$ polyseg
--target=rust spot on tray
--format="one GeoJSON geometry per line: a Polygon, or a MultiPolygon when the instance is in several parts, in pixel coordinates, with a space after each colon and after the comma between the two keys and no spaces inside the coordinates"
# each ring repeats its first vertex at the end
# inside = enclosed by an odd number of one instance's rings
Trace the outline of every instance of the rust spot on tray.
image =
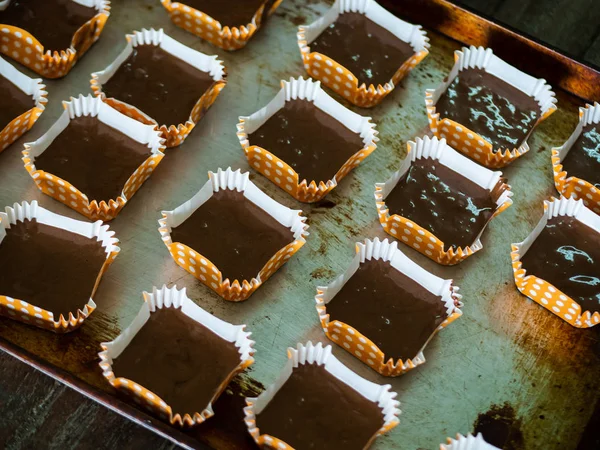
{"type": "Polygon", "coordinates": [[[315,279],[332,278],[335,274],[332,270],[326,267],[319,267],[311,272],[311,278],[315,279]]]}
{"type": "Polygon", "coordinates": [[[487,412],[479,414],[474,424],[474,434],[481,433],[487,442],[505,450],[518,450],[524,448],[523,442],[523,434],[521,430],[522,423],[520,418],[518,418],[514,409],[507,401],[502,405],[492,405],[487,412]]]}

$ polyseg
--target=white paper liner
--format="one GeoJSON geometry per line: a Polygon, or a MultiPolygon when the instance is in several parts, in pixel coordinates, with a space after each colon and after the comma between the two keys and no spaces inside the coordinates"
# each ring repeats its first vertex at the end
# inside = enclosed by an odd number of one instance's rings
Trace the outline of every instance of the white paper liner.
{"type": "MultiPolygon", "coordinates": [[[[491,192],[502,178],[502,171],[493,171],[482,166],[462,155],[447,144],[446,140],[425,136],[408,142],[408,155],[402,162],[399,169],[384,183],[376,183],[376,188],[381,190],[375,194],[377,201],[384,201],[397,185],[402,178],[408,171],[415,160],[428,158],[438,160],[441,164],[475,183],[481,187],[491,192]],[[381,200],[377,197],[381,195],[381,200]]],[[[498,208],[506,204],[512,204],[512,192],[508,188],[495,200],[498,208]]],[[[483,248],[480,238],[487,226],[485,223],[470,248],[475,252],[483,248]]],[[[389,215],[389,211],[386,205],[377,206],[378,211],[389,215]]],[[[453,243],[444,243],[447,247],[453,243]]]]}
{"type": "MultiPolygon", "coordinates": [[[[248,407],[244,408],[245,422],[252,437],[257,441],[261,435],[256,423],[256,416],[261,413],[290,377],[294,369],[303,364],[313,364],[322,365],[330,374],[356,391],[369,400],[378,404],[384,416],[384,424],[376,435],[381,435],[399,423],[398,416],[401,412],[399,408],[400,402],[396,400],[397,394],[391,390],[391,385],[379,385],[362,378],[344,365],[333,355],[331,345],[324,346],[320,343],[314,345],[309,341],[306,345],[298,344],[296,349],[288,347],[288,361],[282,370],[278,379],[256,398],[247,398],[248,407]]],[[[265,436],[266,443],[271,440],[270,436],[265,436]]]]}
{"type": "MultiPolygon", "coordinates": [[[[35,106],[43,110],[45,109],[45,105],[48,101],[46,97],[48,93],[45,90],[45,86],[41,78],[31,78],[21,72],[1,57],[0,58],[0,75],[8,80],[23,92],[31,97],[35,102],[35,106]]],[[[1,9],[1,2],[0,4],[0,11],[1,9]]]]}
{"type": "Polygon", "coordinates": [[[539,292],[533,291],[524,294],[531,298],[539,299],[545,307],[577,327],[591,327],[600,323],[600,312],[583,311],[576,301],[569,302],[569,297],[543,280],[543,273],[532,275],[527,275],[525,267],[520,273],[515,266],[527,252],[533,243],[539,236],[551,218],[561,216],[572,217],[600,234],[600,217],[584,206],[583,201],[572,198],[562,197],[558,199],[554,198],[544,201],[544,214],[529,236],[519,243],[512,244],[513,249],[512,256],[516,282],[524,282],[528,277],[533,276],[537,280],[541,280],[536,284],[541,285],[541,283],[549,285],[547,296],[543,289],[539,292]],[[560,302],[553,306],[551,305],[557,300],[553,297],[558,297],[560,302]]]}
{"type": "MultiPolygon", "coordinates": [[[[321,82],[300,77],[292,78],[288,81],[281,80],[281,89],[275,97],[263,108],[249,116],[240,116],[237,136],[243,149],[250,147],[249,135],[255,132],[280,110],[284,107],[286,102],[299,99],[311,102],[319,109],[335,119],[351,131],[360,135],[364,145],[363,149],[356,152],[359,153],[369,146],[375,147],[378,140],[376,127],[371,118],[357,114],[342,105],[326,93],[321,87],[321,82]]],[[[328,188],[337,187],[336,175],[330,180],[302,180],[298,179],[300,184],[309,184],[313,181],[317,183],[325,181],[328,188]]],[[[269,149],[264,149],[270,153],[269,149]]]]}
{"type": "Polygon", "coordinates": [[[591,124],[596,124],[600,123],[600,104],[595,101],[594,105],[586,104],[586,107],[579,107],[580,117],[577,127],[572,134],[562,146],[554,148],[558,153],[559,161],[562,163],[569,152],[573,145],[582,134],[583,128],[591,124]]]}
{"type": "MultiPolygon", "coordinates": [[[[441,84],[436,89],[427,89],[425,94],[431,96],[427,103],[428,107],[435,106],[442,95],[462,70],[470,68],[484,69],[486,72],[499,78],[533,98],[538,102],[541,111],[540,118],[557,108],[555,94],[545,80],[535,78],[521,71],[502,60],[493,53],[492,49],[488,48],[470,46],[455,51],[455,63],[449,74],[441,84]]],[[[518,153],[523,154],[529,151],[528,139],[535,128],[535,125],[525,137],[518,147],[508,152],[514,157],[518,153]]],[[[437,112],[433,115],[440,119],[440,113],[437,112]]],[[[437,132],[437,129],[432,129],[433,133],[437,132]]]]}
{"type": "Polygon", "coordinates": [[[112,361],[117,359],[149,319],[151,314],[158,309],[167,308],[177,308],[184,314],[204,326],[223,339],[236,345],[240,356],[240,363],[238,369],[250,366],[254,361],[254,341],[250,339],[251,332],[245,331],[246,325],[233,325],[214,316],[203,309],[187,296],[186,288],[179,289],[175,286],[169,288],[164,284],[161,288],[153,287],[152,292],[143,292],[144,303],[137,315],[129,326],[114,340],[110,342],[101,343],[102,352],[99,353],[101,367],[105,378],[115,387],[124,386],[127,390],[147,399],[155,400],[155,404],[160,406],[161,414],[168,414],[171,423],[186,424],[190,425],[200,423],[214,415],[212,402],[219,398],[217,394],[203,410],[198,412],[192,418],[187,412],[183,415],[172,411],[164,400],[147,395],[147,391],[135,388],[138,386],[142,387],[133,380],[115,376],[112,370],[112,361]]]}
{"type": "MultiPolygon", "coordinates": [[[[92,89],[96,88],[100,90],[100,97],[105,100],[106,96],[101,90],[102,85],[106,83],[129,57],[133,53],[133,48],[139,45],[153,45],[158,46],[166,52],[199,70],[210,74],[214,81],[222,81],[225,76],[225,68],[222,61],[219,60],[217,55],[210,56],[195,50],[182,44],[164,33],[162,28],[157,30],[153,28],[147,29],[144,28],[140,31],[135,31],[131,34],[127,34],[127,44],[125,48],[114,61],[107,66],[104,70],[92,73],[92,89]]],[[[133,105],[130,105],[118,99],[114,99],[134,110],[149,121],[156,122],[158,126],[185,125],[193,124],[190,110],[190,117],[185,124],[160,124],[133,105]]]]}
{"type": "Polygon", "coordinates": [[[475,436],[469,433],[466,437],[460,434],[457,434],[455,439],[449,437],[446,444],[440,444],[440,450],[501,450],[496,447],[486,442],[485,441],[481,433],[479,433],[475,436]]]}
{"type": "MultiPolygon", "coordinates": [[[[295,241],[304,243],[307,236],[308,225],[305,224],[306,218],[301,215],[302,211],[288,208],[274,200],[259,189],[249,178],[249,172],[243,172],[239,169],[234,171],[230,168],[223,170],[219,168],[216,172],[208,171],[209,179],[196,195],[172,211],[162,211],[163,218],[159,220],[159,231],[165,245],[170,246],[173,242],[171,236],[172,229],[180,225],[186,220],[216,192],[223,189],[236,190],[243,193],[244,197],[263,210],[285,227],[291,229],[295,241]]],[[[259,274],[250,281],[253,286],[263,284],[259,274]]],[[[224,283],[221,275],[218,279],[219,284],[224,283]]],[[[192,249],[200,253],[202,249],[192,249]]],[[[223,251],[227,251],[226,246],[223,251]]]]}
{"type": "MultiPolygon", "coordinates": [[[[80,94],[78,98],[71,97],[70,101],[62,101],[65,109],[57,121],[53,124],[49,130],[36,141],[24,144],[25,149],[23,153],[26,168],[32,175],[38,185],[42,177],[55,180],[59,178],[45,172],[36,172],[35,161],[67,127],[70,121],[76,117],[86,116],[97,117],[99,121],[113,128],[139,143],[147,145],[151,152],[148,160],[158,156],[162,158],[164,148],[163,144],[164,140],[158,131],[152,126],[143,124],[118,112],[100,99],[91,95],[84,96],[80,94]]],[[[113,199],[95,199],[89,200],[86,194],[74,187],[74,193],[82,196],[87,202],[107,203],[113,199]]],[[[117,200],[121,199],[124,204],[129,200],[123,191],[117,200]]],[[[134,173],[126,183],[138,176],[134,173]]],[[[100,171],[99,176],[103,176],[100,171]]]]}
{"type": "MultiPolygon", "coordinates": [[[[321,324],[329,324],[329,322],[337,322],[335,317],[328,317],[326,306],[339,292],[366,260],[379,259],[385,262],[389,262],[392,267],[413,280],[435,295],[440,297],[445,306],[448,318],[454,314],[463,315],[459,308],[463,306],[460,300],[462,296],[458,293],[459,287],[453,285],[453,280],[445,280],[434,275],[411,260],[398,249],[398,243],[395,241],[391,243],[386,239],[380,241],[378,237],[373,240],[367,239],[362,242],[356,243],[356,254],[347,270],[327,286],[317,286],[317,294],[315,298],[321,324]]],[[[388,360],[393,360],[392,365],[396,365],[396,361],[401,362],[401,370],[406,371],[426,362],[422,352],[436,332],[444,328],[444,323],[440,325],[431,335],[414,357],[401,361],[392,355],[385,355],[388,360]]],[[[350,327],[358,334],[362,334],[360,329],[350,327]]],[[[328,330],[325,326],[323,331],[327,334],[328,330]]],[[[365,303],[365,308],[369,308],[369,304],[365,303]]],[[[388,363],[384,358],[384,364],[388,363]]]]}
{"type": "MultiPolygon", "coordinates": [[[[34,219],[39,223],[68,231],[91,239],[95,239],[101,242],[107,256],[107,261],[114,254],[121,252],[118,246],[119,240],[114,237],[115,232],[111,230],[108,225],[104,225],[102,221],[92,223],[75,220],[49,211],[39,206],[37,201],[28,202],[24,201],[20,203],[16,203],[11,207],[6,207],[4,212],[0,212],[0,246],[8,230],[19,221],[30,220],[34,219]]],[[[75,312],[70,312],[67,319],[62,314],[54,320],[54,314],[50,311],[43,310],[34,305],[30,305],[26,299],[11,299],[7,297],[9,302],[14,304],[15,310],[20,311],[33,308],[36,312],[30,315],[38,318],[37,324],[40,325],[42,316],[46,316],[54,322],[56,329],[60,326],[66,327],[65,321],[68,321],[71,327],[81,323],[97,307],[92,298],[80,309],[75,312]]]]}

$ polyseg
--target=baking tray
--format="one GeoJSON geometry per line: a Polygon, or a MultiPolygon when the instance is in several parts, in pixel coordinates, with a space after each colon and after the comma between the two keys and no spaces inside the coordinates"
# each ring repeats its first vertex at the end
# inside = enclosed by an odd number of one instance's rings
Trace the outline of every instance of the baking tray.
{"type": "Polygon", "coordinates": [[[229,167],[249,169],[234,131],[238,116],[250,114],[265,105],[279,89],[279,80],[304,74],[296,41],[297,25],[311,22],[328,9],[331,2],[312,0],[285,0],[266,28],[260,31],[243,51],[227,53],[174,26],[157,0],[114,0],[110,19],[101,38],[65,79],[48,81],[49,105],[32,131],[0,155],[0,206],[33,199],[54,212],[81,219],[78,214],[39,192],[24,168],[21,159],[22,144],[40,137],[62,112],[61,100],[89,91],[90,73],[104,68],[125,46],[124,34],[143,27],[163,27],[169,35],[195,49],[222,57],[227,67],[229,83],[213,107],[180,148],[168,149],[160,167],[111,224],[121,242],[121,253],[103,279],[95,298],[98,308],[79,331],[60,336],[0,317],[0,348],[144,426],[187,448],[235,449],[254,447],[240,419],[244,395],[255,395],[276,378],[286,359],[286,347],[309,340],[329,343],[320,329],[314,304],[315,286],[327,284],[347,267],[354,255],[354,242],[370,237],[388,238],[378,222],[373,194],[375,182],[386,181],[405,156],[406,140],[428,132],[424,100],[424,89],[436,86],[453,66],[453,53],[462,43],[492,45],[495,51],[518,66],[549,80],[556,87],[559,110],[537,129],[530,140],[531,152],[503,170],[514,190],[514,205],[494,221],[483,237],[484,250],[456,267],[441,267],[404,245],[401,250],[436,275],[457,280],[465,301],[464,316],[437,336],[424,351],[428,363],[397,379],[383,378],[336,346],[333,353],[358,374],[378,383],[390,383],[400,396],[402,413],[400,426],[374,444],[375,449],[436,448],[447,436],[487,427],[509,436],[506,448],[576,448],[598,400],[600,390],[599,329],[577,330],[519,294],[513,281],[509,245],[526,237],[542,215],[542,201],[555,193],[553,185],[549,148],[562,144],[577,124],[577,108],[585,103],[574,95],[598,101],[600,77],[597,71],[443,0],[380,1],[391,11],[426,26],[431,42],[431,53],[380,106],[370,110],[351,109],[374,118],[381,137],[377,150],[323,201],[313,205],[300,204],[252,170],[251,180],[280,203],[305,212],[312,228],[306,245],[245,303],[227,303],[173,263],[157,231],[161,210],[174,208],[192,196],[207,179],[207,171],[229,167]],[[214,315],[234,323],[246,323],[256,342],[256,364],[242,376],[237,377],[216,405],[216,416],[190,432],[183,432],[157,420],[116,395],[100,374],[97,355],[100,342],[113,339],[135,316],[142,303],[142,291],[164,283],[187,287],[189,296],[214,315]]]}

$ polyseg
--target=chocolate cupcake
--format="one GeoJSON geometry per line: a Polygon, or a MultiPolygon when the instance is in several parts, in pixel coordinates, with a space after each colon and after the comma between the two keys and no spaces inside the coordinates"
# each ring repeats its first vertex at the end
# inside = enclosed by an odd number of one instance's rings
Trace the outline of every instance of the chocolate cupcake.
{"type": "Polygon", "coordinates": [[[468,434],[466,437],[460,434],[457,434],[455,439],[451,438],[447,438],[446,444],[440,444],[440,450],[501,450],[496,447],[487,443],[480,432],[475,436],[468,434]]]}
{"type": "Polygon", "coordinates": [[[358,450],[367,449],[375,439],[398,425],[399,403],[395,398],[398,394],[390,391],[391,385],[379,385],[366,380],[346,367],[333,356],[331,346],[314,345],[309,341],[306,345],[298,344],[297,348],[288,348],[288,360],[278,379],[257,398],[248,398],[245,410],[245,421],[253,438],[261,448],[285,450],[313,448],[358,450]]]}
{"type": "Polygon", "coordinates": [[[100,363],[104,376],[112,386],[133,398],[135,402],[172,424],[187,427],[200,424],[214,415],[212,405],[225,389],[233,377],[253,363],[254,341],[250,340],[244,325],[235,326],[219,319],[205,311],[186,295],[186,290],[163,286],[160,290],[154,287],[152,293],[144,292],[144,303],[135,319],[114,341],[101,344],[100,363]]]}
{"type": "Polygon", "coordinates": [[[377,238],[356,244],[356,255],[347,271],[326,287],[317,287],[316,303],[322,328],[327,336],[337,344],[381,374],[387,376],[399,376],[425,362],[422,351],[434,334],[461,316],[459,288],[454,286],[452,280],[443,280],[428,272],[405,256],[397,247],[397,242],[381,241],[377,238]]]}
{"type": "Polygon", "coordinates": [[[379,218],[385,231],[438,263],[445,265],[457,264],[482,248],[480,237],[490,221],[512,204],[510,186],[504,183],[501,172],[493,172],[480,166],[461,155],[448,145],[444,139],[424,137],[408,142],[408,154],[397,172],[386,182],[376,184],[375,197],[379,218]]]}
{"type": "Polygon", "coordinates": [[[298,41],[305,68],[310,76],[319,80],[343,98],[360,107],[372,107],[378,104],[387,96],[409,71],[427,56],[429,44],[426,34],[420,27],[407,23],[390,13],[372,0],[353,1],[349,0],[337,0],[329,11],[311,25],[299,27],[298,41]]]}
{"type": "Polygon", "coordinates": [[[180,145],[214,102],[226,84],[224,65],[214,56],[209,56],[192,49],[169,37],[160,29],[143,29],[127,36],[127,46],[119,56],[104,70],[92,74],[91,86],[94,93],[117,110],[143,123],[156,126],[166,140],[166,147],[172,147],[180,145]]]}
{"type": "Polygon", "coordinates": [[[314,202],[320,200],[328,194],[348,172],[358,165],[376,149],[377,132],[370,118],[358,115],[335,101],[320,88],[320,83],[300,78],[281,82],[282,88],[273,100],[260,110],[248,117],[240,117],[237,134],[250,165],[298,200],[304,202],[314,202]]]}
{"type": "Polygon", "coordinates": [[[97,98],[80,96],[63,103],[65,111],[49,130],[35,142],[25,144],[23,159],[26,168],[41,191],[93,220],[112,220],[148,178],[163,158],[164,142],[159,133],[152,126],[144,125],[120,113],[97,98]]]}
{"type": "Polygon", "coordinates": [[[226,50],[237,50],[243,48],[281,3],[282,0],[245,0],[241,2],[234,0],[185,0],[181,2],[175,2],[171,0],[161,0],[162,4],[169,13],[172,21],[178,26],[215,45],[226,50]]]}
{"type": "Polygon", "coordinates": [[[564,196],[583,200],[584,205],[600,215],[600,104],[596,103],[580,109],[580,120],[576,129],[563,146],[552,149],[552,161],[555,185],[558,191],[564,196]]]}
{"type": "Polygon", "coordinates": [[[556,110],[556,100],[550,86],[542,79],[537,79],[520,71],[494,55],[491,49],[471,47],[455,51],[455,65],[442,84],[435,89],[427,89],[426,94],[427,112],[431,130],[438,138],[445,138],[456,149],[484,166],[491,168],[499,168],[505,166],[529,151],[527,140],[534,128],[556,110]]]}
{"type": "Polygon", "coordinates": [[[577,328],[590,328],[600,323],[600,217],[584,206],[583,201],[565,197],[544,202],[544,215],[533,231],[523,242],[512,245],[512,262],[515,282],[519,291],[542,306],[577,328]]]}
{"type": "Polygon", "coordinates": [[[109,227],[101,222],[91,223],[79,221],[55,214],[39,206],[37,202],[25,202],[8,207],[0,215],[0,314],[15,320],[59,333],[70,332],[81,326],[84,321],[96,308],[93,297],[102,276],[119,253],[118,241],[109,227]]]}
{"type": "Polygon", "coordinates": [[[248,172],[233,171],[229,168],[224,171],[220,169],[215,173],[209,171],[209,180],[194,197],[172,211],[164,211],[159,230],[163,240],[176,263],[227,300],[234,301],[245,300],[304,245],[308,227],[300,211],[289,209],[266,195],[250,181],[248,172]]]}
{"type": "Polygon", "coordinates": [[[32,127],[43,112],[47,101],[45,87],[41,79],[32,79],[20,72],[5,60],[0,57],[0,153],[18,139],[32,127]]]}
{"type": "Polygon", "coordinates": [[[0,0],[0,52],[22,64],[45,78],[59,78],[65,76],[89,48],[99,37],[109,16],[110,1],[106,0],[87,1],[65,0],[0,0]]]}

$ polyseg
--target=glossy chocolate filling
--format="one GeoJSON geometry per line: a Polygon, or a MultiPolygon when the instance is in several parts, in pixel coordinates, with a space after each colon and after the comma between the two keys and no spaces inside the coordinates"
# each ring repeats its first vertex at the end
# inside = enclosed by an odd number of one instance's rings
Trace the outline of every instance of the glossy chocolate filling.
{"type": "MultiPolygon", "coordinates": [[[[35,106],[35,102],[30,94],[28,95],[20,89],[9,80],[0,75],[0,132],[12,121],[35,106]]],[[[23,123],[20,127],[24,125],[23,123]]]]}
{"type": "Polygon", "coordinates": [[[567,154],[562,164],[563,170],[567,172],[568,177],[574,176],[590,183],[600,190],[600,124],[589,124],[584,127],[580,136],[575,142],[567,154]]]}

